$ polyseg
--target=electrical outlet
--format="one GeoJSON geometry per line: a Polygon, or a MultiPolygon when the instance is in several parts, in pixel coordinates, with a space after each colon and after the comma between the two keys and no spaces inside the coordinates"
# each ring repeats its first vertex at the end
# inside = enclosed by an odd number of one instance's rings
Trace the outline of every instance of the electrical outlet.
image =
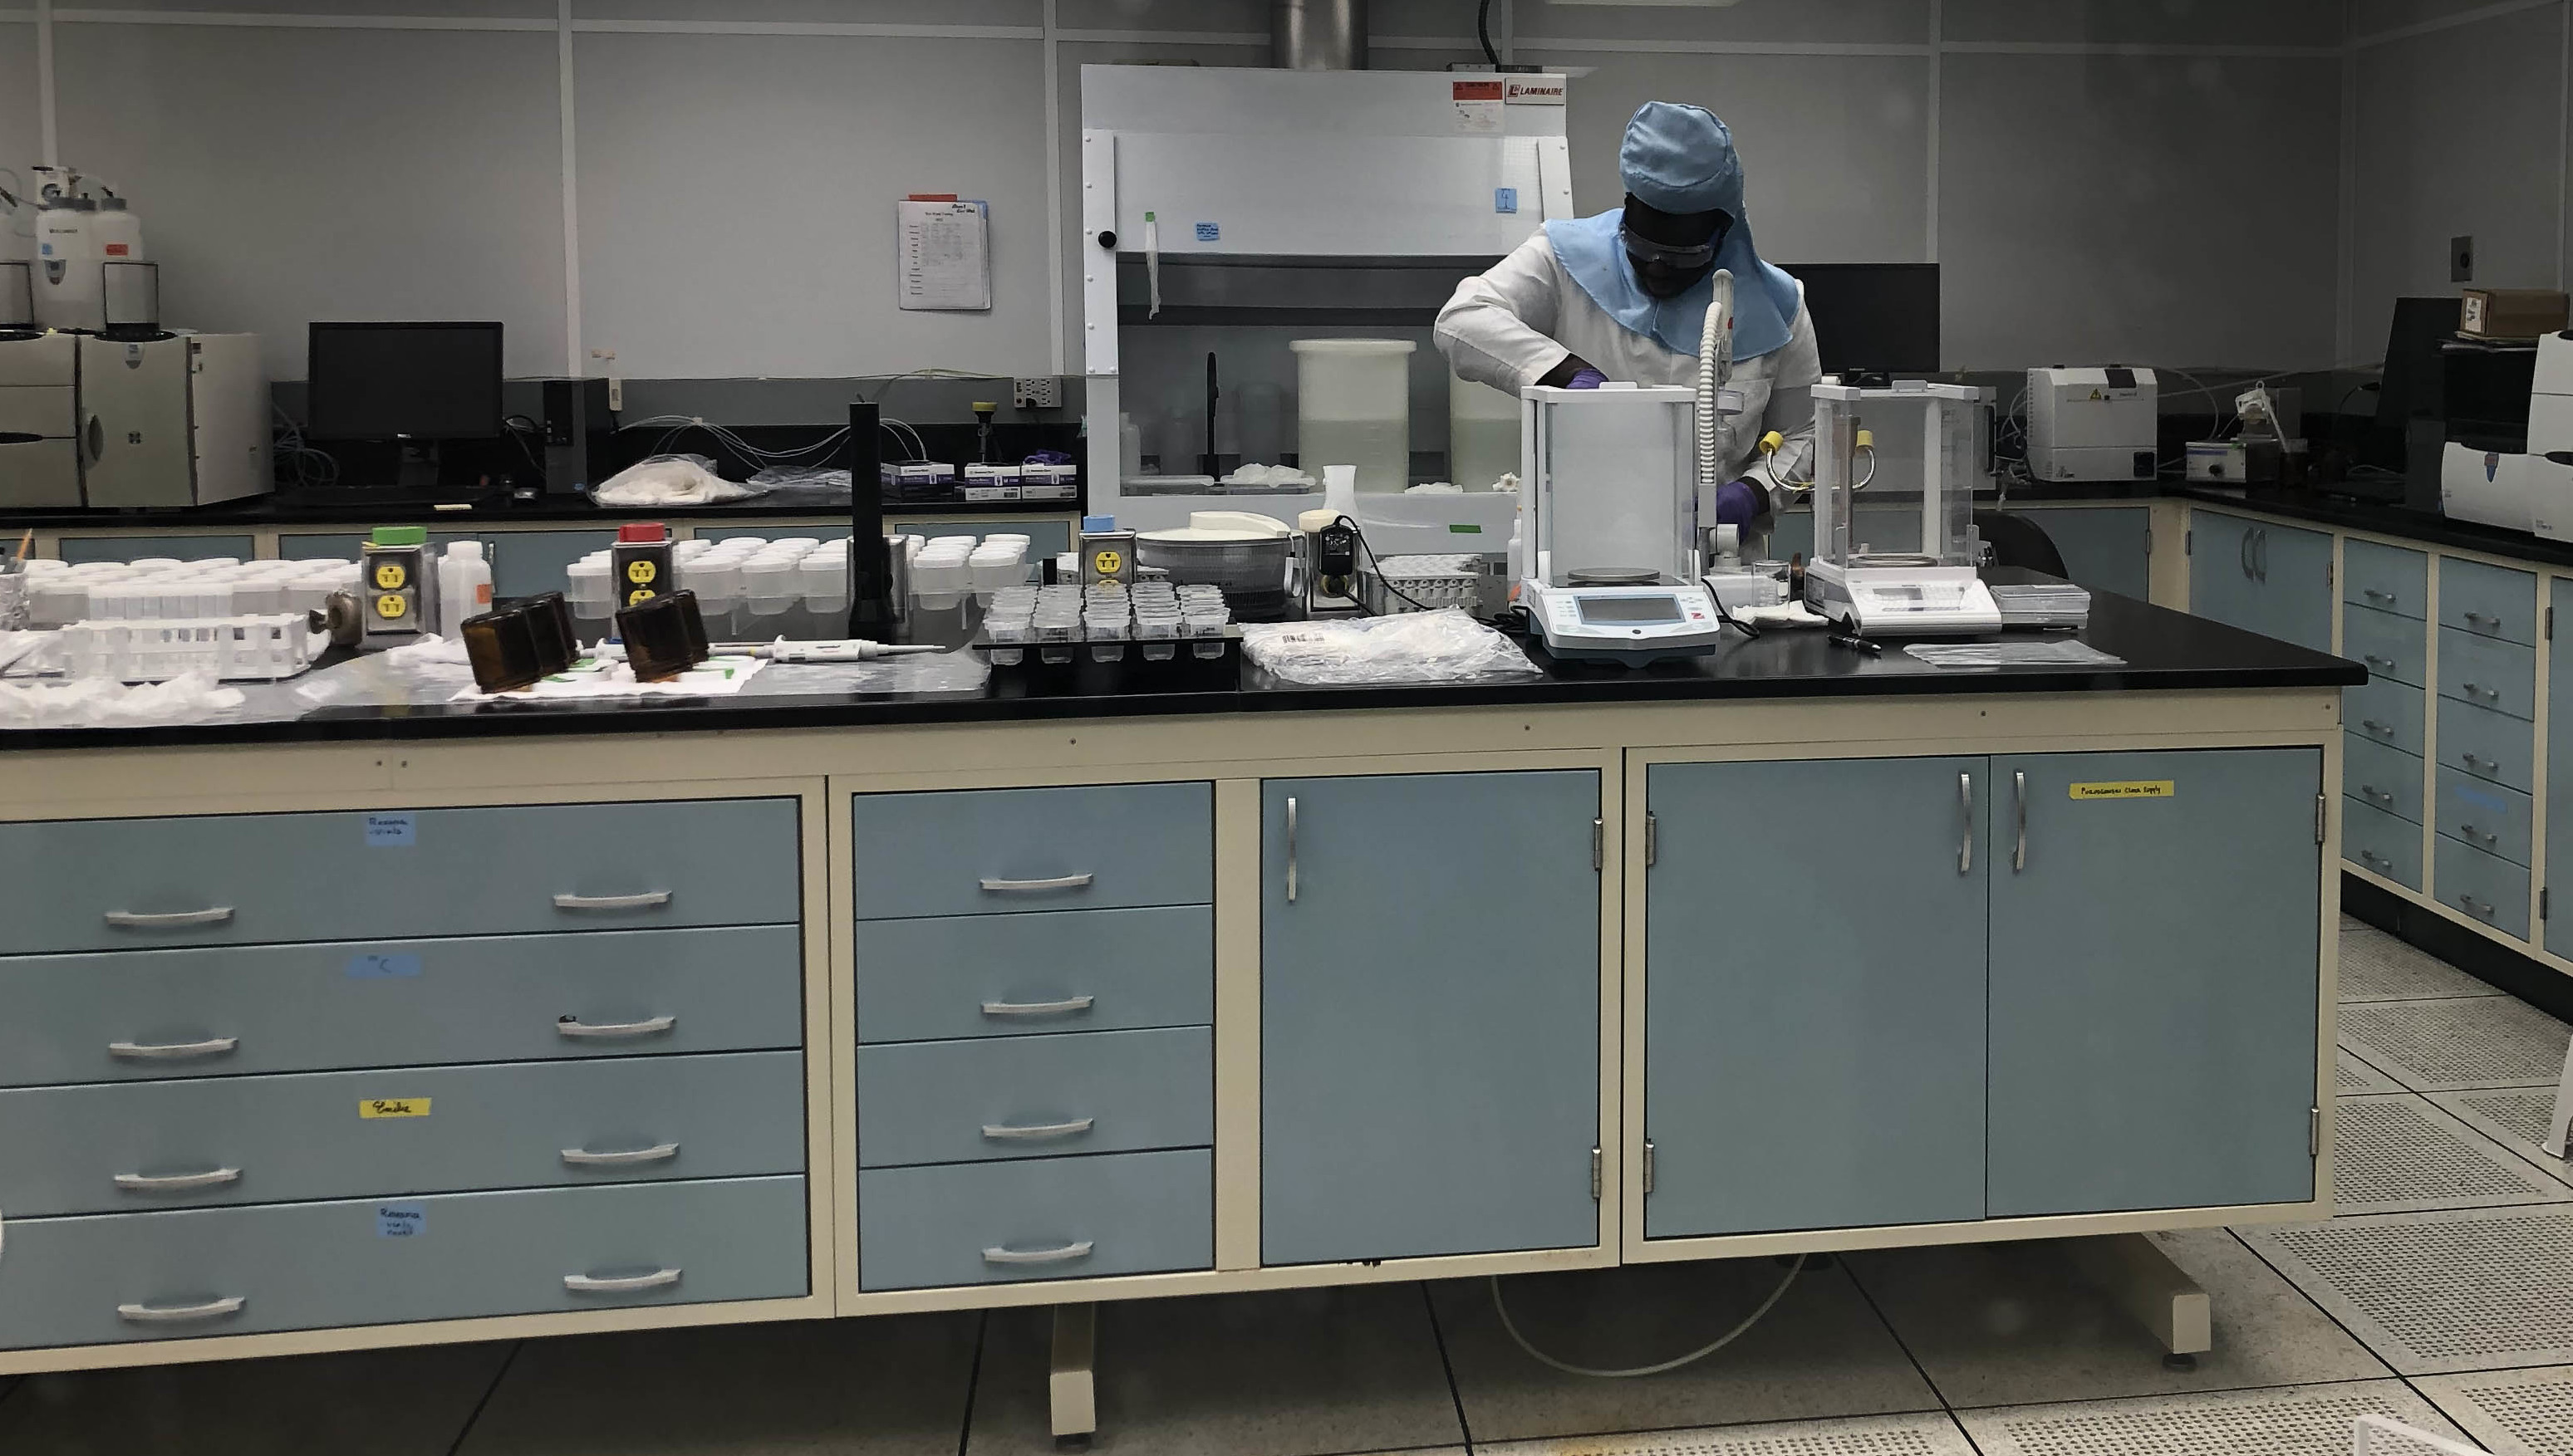
{"type": "Polygon", "coordinates": [[[2474,278],[2474,240],[2470,235],[2451,238],[2449,249],[2451,283],[2471,283],[2474,278]]]}
{"type": "Polygon", "coordinates": [[[1013,403],[1016,408],[1060,408],[1062,403],[1061,380],[1056,376],[1013,378],[1013,403]]]}

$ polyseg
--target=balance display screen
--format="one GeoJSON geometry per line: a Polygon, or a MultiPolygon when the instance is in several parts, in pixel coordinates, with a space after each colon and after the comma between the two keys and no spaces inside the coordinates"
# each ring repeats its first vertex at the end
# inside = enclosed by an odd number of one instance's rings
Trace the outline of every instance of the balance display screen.
{"type": "Polygon", "coordinates": [[[1584,597],[1579,599],[1580,617],[1585,624],[1675,624],[1683,620],[1679,600],[1675,597],[1584,597]]]}

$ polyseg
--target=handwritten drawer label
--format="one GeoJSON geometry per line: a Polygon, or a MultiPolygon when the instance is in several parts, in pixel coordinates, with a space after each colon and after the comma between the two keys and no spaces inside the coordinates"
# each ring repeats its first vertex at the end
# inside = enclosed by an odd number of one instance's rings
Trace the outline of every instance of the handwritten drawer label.
{"type": "Polygon", "coordinates": [[[426,1231],[426,1205],[419,1202],[380,1203],[376,1209],[380,1237],[393,1238],[407,1238],[423,1236],[426,1231]]]}
{"type": "Polygon", "coordinates": [[[365,843],[370,847],[411,847],[417,844],[417,828],[416,815],[409,813],[371,814],[365,816],[365,843]]]}
{"type": "Polygon", "coordinates": [[[423,958],[415,954],[385,954],[361,953],[351,956],[346,965],[346,975],[351,979],[384,979],[415,978],[422,975],[424,970],[423,958]]]}
{"type": "Polygon", "coordinates": [[[394,1118],[427,1117],[430,1115],[431,1099],[427,1097],[407,1098],[365,1099],[359,1103],[359,1116],[367,1120],[394,1118]]]}

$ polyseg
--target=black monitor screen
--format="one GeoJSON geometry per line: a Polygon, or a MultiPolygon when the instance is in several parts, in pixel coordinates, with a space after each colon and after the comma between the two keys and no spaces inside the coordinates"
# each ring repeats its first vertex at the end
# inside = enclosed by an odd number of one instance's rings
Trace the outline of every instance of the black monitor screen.
{"type": "Polygon", "coordinates": [[[1580,618],[1586,624],[1675,624],[1681,620],[1680,603],[1676,597],[1582,597],[1578,599],[1580,618]]]}
{"type": "Polygon", "coordinates": [[[1783,266],[1804,285],[1806,308],[1812,318],[1823,371],[1834,373],[1861,370],[1914,375],[1930,374],[1942,369],[1940,268],[1935,264],[1827,264],[1783,266]]]}
{"type": "Polygon", "coordinates": [[[429,440],[487,438],[501,434],[502,326],[498,323],[314,323],[309,331],[307,434],[316,439],[368,440],[408,437],[429,440]]]}
{"type": "Polygon", "coordinates": [[[2407,420],[2415,416],[2445,416],[2440,345],[2456,337],[2461,308],[2456,297],[2440,298],[2403,298],[2395,301],[2377,405],[2377,423],[2398,434],[2405,429],[2407,420]]]}

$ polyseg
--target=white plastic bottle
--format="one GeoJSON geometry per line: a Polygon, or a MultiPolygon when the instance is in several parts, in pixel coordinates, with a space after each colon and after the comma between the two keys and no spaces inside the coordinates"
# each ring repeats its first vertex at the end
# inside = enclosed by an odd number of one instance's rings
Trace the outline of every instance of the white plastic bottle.
{"type": "Polygon", "coordinates": [[[466,619],[490,611],[493,598],[492,574],[480,541],[466,540],[450,542],[438,564],[439,635],[452,639],[460,635],[460,626],[466,619]]]}

